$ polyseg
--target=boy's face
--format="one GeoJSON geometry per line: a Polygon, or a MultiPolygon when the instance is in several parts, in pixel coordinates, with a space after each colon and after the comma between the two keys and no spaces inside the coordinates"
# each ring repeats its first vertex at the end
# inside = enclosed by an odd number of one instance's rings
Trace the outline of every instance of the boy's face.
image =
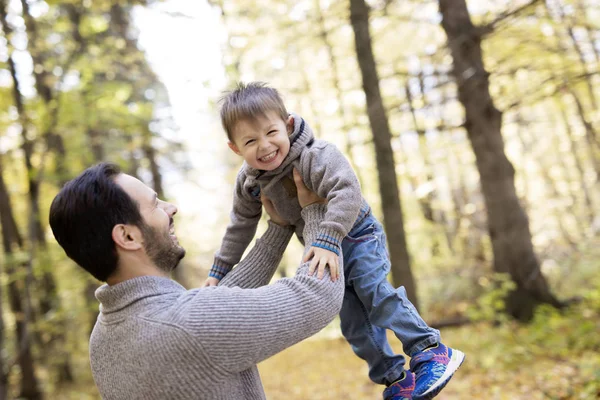
{"type": "Polygon", "coordinates": [[[252,167],[256,169],[270,171],[279,167],[289,152],[290,146],[289,134],[292,132],[294,123],[291,115],[285,122],[275,111],[268,111],[265,115],[261,115],[251,119],[244,119],[237,122],[232,130],[232,137],[233,141],[228,143],[230,148],[237,154],[243,157],[246,162],[252,167]]]}

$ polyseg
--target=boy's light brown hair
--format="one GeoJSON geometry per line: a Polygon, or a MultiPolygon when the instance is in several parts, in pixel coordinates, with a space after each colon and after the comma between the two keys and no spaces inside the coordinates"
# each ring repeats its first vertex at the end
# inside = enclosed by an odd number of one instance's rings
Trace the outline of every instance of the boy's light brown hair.
{"type": "Polygon", "coordinates": [[[240,82],[234,90],[225,94],[220,100],[222,104],[220,112],[222,125],[227,134],[229,140],[233,143],[233,137],[232,132],[237,122],[244,119],[253,119],[260,115],[264,115],[270,111],[275,111],[285,122],[289,115],[283,102],[277,90],[269,87],[263,82],[251,82],[247,84],[240,82]]]}

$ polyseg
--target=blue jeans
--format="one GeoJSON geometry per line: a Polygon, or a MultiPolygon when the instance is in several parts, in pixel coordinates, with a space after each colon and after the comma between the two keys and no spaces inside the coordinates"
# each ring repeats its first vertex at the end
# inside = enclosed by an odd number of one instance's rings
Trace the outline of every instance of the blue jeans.
{"type": "Polygon", "coordinates": [[[390,329],[402,343],[405,355],[412,355],[440,341],[439,331],[428,326],[408,299],[404,287],[395,288],[388,282],[387,277],[391,267],[386,244],[386,237],[382,226],[371,213],[369,208],[363,208],[357,222],[342,243],[346,288],[340,315],[342,333],[351,346],[356,355],[365,360],[369,367],[369,378],[374,382],[380,384],[388,384],[399,378],[404,370],[405,358],[401,355],[394,354],[386,338],[386,329],[390,329]]]}

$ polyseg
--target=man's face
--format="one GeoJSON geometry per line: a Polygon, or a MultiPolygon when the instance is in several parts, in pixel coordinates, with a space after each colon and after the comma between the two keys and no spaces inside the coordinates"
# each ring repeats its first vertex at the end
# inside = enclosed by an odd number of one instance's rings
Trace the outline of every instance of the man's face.
{"type": "Polygon", "coordinates": [[[157,195],[154,191],[137,179],[129,175],[121,174],[116,177],[115,182],[121,186],[133,200],[139,204],[140,211],[144,224],[140,227],[143,237],[143,246],[148,256],[158,268],[165,272],[169,272],[176,268],[179,262],[185,255],[185,249],[179,245],[174,229],[173,215],[177,212],[177,208],[172,204],[158,199],[157,195]]]}
{"type": "Polygon", "coordinates": [[[290,146],[289,134],[293,125],[293,121],[291,117],[286,121],[282,120],[280,116],[274,111],[269,111],[264,115],[260,115],[252,119],[244,119],[237,122],[232,130],[232,137],[233,141],[229,143],[230,148],[237,154],[243,157],[246,162],[254,169],[270,171],[279,167],[289,152],[290,146]]]}

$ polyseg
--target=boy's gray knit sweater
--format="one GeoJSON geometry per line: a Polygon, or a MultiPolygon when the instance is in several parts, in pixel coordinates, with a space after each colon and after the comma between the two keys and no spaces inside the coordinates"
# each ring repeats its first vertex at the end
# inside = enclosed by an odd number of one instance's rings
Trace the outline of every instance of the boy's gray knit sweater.
{"type": "MultiPolygon", "coordinates": [[[[316,333],[332,320],[339,311],[343,296],[343,278],[334,282],[327,276],[320,280],[307,275],[308,264],[302,265],[294,278],[281,279],[267,286],[292,235],[292,230],[269,223],[269,228],[245,259],[216,287],[187,290],[171,279],[149,276],[136,278],[111,286],[103,285],[96,292],[101,312],[90,339],[90,358],[93,375],[103,400],[221,399],[265,399],[256,364],[286,348],[316,333]]],[[[302,211],[306,224],[304,235],[312,241],[325,214],[325,206],[313,204],[302,211]]]]}
{"type": "Polygon", "coordinates": [[[219,278],[225,276],[240,259],[255,234],[262,210],[260,194],[265,194],[273,203],[278,212],[283,218],[296,227],[296,233],[301,242],[305,243],[302,233],[304,225],[293,179],[293,168],[298,169],[306,186],[312,191],[328,200],[327,212],[314,241],[309,243],[313,246],[324,248],[340,254],[341,242],[355,224],[361,208],[368,205],[362,196],[357,177],[343,154],[333,145],[324,141],[315,139],[312,131],[308,125],[300,116],[292,114],[294,118],[294,130],[290,137],[290,151],[280,166],[272,171],[257,170],[244,163],[238,174],[234,191],[233,207],[230,217],[231,221],[227,229],[220,248],[216,255],[210,275],[219,278]]]}

